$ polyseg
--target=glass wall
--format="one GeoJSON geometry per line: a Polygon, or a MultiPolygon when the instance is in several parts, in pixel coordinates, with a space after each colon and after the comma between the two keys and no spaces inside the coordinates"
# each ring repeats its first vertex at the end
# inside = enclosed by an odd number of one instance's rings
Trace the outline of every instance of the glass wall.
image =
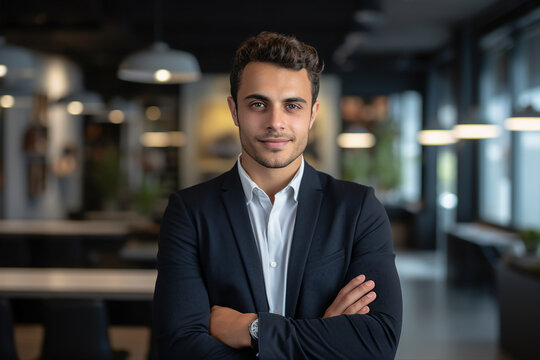
{"type": "MultiPolygon", "coordinates": [[[[489,222],[503,226],[510,226],[511,216],[511,178],[510,174],[511,134],[504,130],[499,137],[480,142],[480,181],[479,192],[480,200],[479,209],[480,217],[489,222]]],[[[505,30],[486,38],[482,44],[483,60],[480,82],[480,105],[483,118],[489,123],[496,124],[503,127],[505,119],[511,115],[511,98],[509,72],[512,41],[505,30]]]]}
{"type": "MultiPolygon", "coordinates": [[[[515,225],[519,228],[536,228],[540,231],[540,132],[521,132],[516,134],[516,173],[515,184],[516,188],[515,219],[515,225]]],[[[516,64],[516,94],[517,110],[534,110],[540,113],[540,23],[525,29],[518,42],[516,64]]]]}
{"type": "MultiPolygon", "coordinates": [[[[481,219],[494,224],[521,229],[540,229],[540,132],[511,132],[504,130],[499,138],[484,140],[480,146],[480,184],[479,214],[481,219]]],[[[534,17],[519,21],[513,27],[499,30],[485,37],[482,42],[482,68],[480,82],[480,102],[483,115],[487,121],[504,127],[504,120],[514,113],[522,111],[540,111],[540,13],[534,17]]]]}
{"type": "Polygon", "coordinates": [[[421,149],[416,137],[421,126],[422,114],[422,99],[420,94],[414,90],[396,94],[370,97],[350,96],[343,97],[341,103],[341,113],[343,120],[343,129],[345,133],[361,133],[373,135],[374,143],[365,148],[352,146],[342,149],[342,175],[343,179],[373,186],[379,199],[386,204],[392,204],[415,203],[419,201],[421,189],[421,149]]]}

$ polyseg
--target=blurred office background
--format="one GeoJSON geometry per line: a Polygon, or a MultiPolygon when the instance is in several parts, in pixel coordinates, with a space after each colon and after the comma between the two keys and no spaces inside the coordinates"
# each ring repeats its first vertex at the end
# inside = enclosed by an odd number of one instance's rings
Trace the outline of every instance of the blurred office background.
{"type": "Polygon", "coordinates": [[[540,359],[540,137],[540,3],[535,0],[370,0],[237,2],[152,0],[4,1],[0,4],[0,340],[1,358],[38,359],[81,350],[98,358],[155,359],[151,336],[151,302],[160,218],[170,193],[212,177],[232,167],[240,151],[239,139],[227,109],[228,75],[234,50],[244,39],[266,29],[293,35],[317,48],[326,65],[320,92],[321,110],[311,134],[305,159],[317,168],[336,177],[373,186],[391,221],[404,298],[404,325],[397,359],[540,359]],[[77,338],[95,339],[78,345],[77,338]]]}

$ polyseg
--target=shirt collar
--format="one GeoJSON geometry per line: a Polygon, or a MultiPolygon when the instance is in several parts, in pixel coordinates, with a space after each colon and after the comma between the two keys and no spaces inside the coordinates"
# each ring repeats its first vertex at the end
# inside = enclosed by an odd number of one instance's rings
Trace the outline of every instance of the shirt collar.
{"type": "MultiPolygon", "coordinates": [[[[240,154],[237,160],[238,170],[242,186],[246,199],[246,203],[252,202],[253,196],[253,192],[257,189],[263,191],[250,177],[247,173],[242,167],[240,159],[242,154],[240,154]]],[[[296,202],[297,200],[300,186],[304,171],[304,159],[302,154],[302,159],[301,164],[298,170],[293,178],[289,184],[283,189],[279,192],[285,191],[290,187],[293,191],[293,197],[296,202]]]]}

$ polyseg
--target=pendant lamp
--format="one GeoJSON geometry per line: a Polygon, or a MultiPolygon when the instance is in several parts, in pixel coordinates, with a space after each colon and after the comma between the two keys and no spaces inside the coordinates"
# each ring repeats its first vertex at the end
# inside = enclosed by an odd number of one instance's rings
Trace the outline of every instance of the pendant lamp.
{"type": "Polygon", "coordinates": [[[527,107],[524,111],[518,112],[511,117],[505,120],[505,128],[511,131],[540,131],[540,112],[536,111],[531,107],[527,107]]]}
{"type": "Polygon", "coordinates": [[[183,51],[172,49],[161,39],[162,35],[161,15],[161,0],[154,0],[154,43],[150,48],[133,54],[129,56],[120,64],[117,75],[120,79],[128,81],[144,83],[171,84],[176,84],[196,81],[200,78],[201,74],[200,68],[197,60],[193,54],[183,51]]]}
{"type": "Polygon", "coordinates": [[[34,57],[30,51],[24,48],[7,44],[4,38],[0,36],[0,79],[4,78],[7,80],[28,79],[33,77],[35,73],[35,62],[34,57]]]}
{"type": "Polygon", "coordinates": [[[101,95],[95,92],[82,90],[69,95],[58,100],[58,103],[65,105],[69,113],[73,115],[99,115],[103,113],[104,109],[104,103],[101,95]]]}
{"type": "Polygon", "coordinates": [[[165,42],[155,42],[150,49],[135,53],[127,57],[121,64],[118,71],[118,77],[123,80],[135,82],[148,83],[185,83],[199,80],[201,74],[199,65],[195,56],[187,52],[171,49],[165,42]]]}
{"type": "Polygon", "coordinates": [[[348,132],[342,133],[338,135],[337,139],[337,143],[339,147],[348,149],[359,148],[370,148],[374,146],[376,142],[375,136],[371,133],[367,131],[364,127],[359,126],[355,126],[348,132]]]}
{"type": "Polygon", "coordinates": [[[461,139],[482,139],[495,138],[499,136],[501,131],[500,127],[495,124],[489,124],[483,121],[480,117],[478,107],[475,106],[471,108],[467,117],[454,126],[454,130],[456,138],[461,139]]]}

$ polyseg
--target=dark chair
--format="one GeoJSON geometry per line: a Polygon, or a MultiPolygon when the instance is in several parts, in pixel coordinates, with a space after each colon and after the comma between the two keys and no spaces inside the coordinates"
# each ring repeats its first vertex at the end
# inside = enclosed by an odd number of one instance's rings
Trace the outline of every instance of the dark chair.
{"type": "Polygon", "coordinates": [[[97,300],[46,300],[44,306],[45,337],[42,350],[42,360],[70,360],[74,359],[83,360],[107,360],[126,359],[127,351],[113,351],[110,345],[108,331],[108,317],[104,302],[97,300]]]}
{"type": "Polygon", "coordinates": [[[13,321],[11,307],[9,301],[5,299],[0,299],[0,359],[11,360],[16,360],[17,357],[14,344],[13,327],[13,321]]]}

